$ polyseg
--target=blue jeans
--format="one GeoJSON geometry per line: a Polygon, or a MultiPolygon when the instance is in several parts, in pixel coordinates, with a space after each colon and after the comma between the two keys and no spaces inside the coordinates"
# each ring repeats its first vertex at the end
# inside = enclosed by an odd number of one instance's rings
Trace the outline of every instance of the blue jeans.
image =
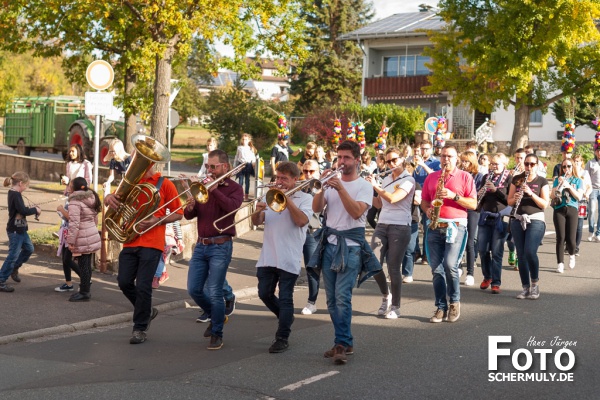
{"type": "Polygon", "coordinates": [[[417,243],[419,231],[419,222],[413,222],[411,226],[411,235],[409,243],[402,262],[402,275],[407,276],[412,276],[414,268],[414,260],[416,255],[417,243]]]}
{"type": "Polygon", "coordinates": [[[345,263],[343,272],[336,272],[331,269],[331,264],[336,246],[327,242],[324,249],[321,268],[326,292],[328,310],[334,326],[335,336],[334,342],[336,345],[353,346],[353,339],[351,331],[352,307],[352,290],[356,283],[361,267],[361,250],[359,246],[349,246],[349,256],[345,263]]]}
{"type": "Polygon", "coordinates": [[[511,220],[511,232],[513,236],[519,261],[519,273],[523,287],[530,287],[531,282],[537,282],[539,279],[539,261],[537,253],[542,239],[545,233],[546,225],[544,221],[534,220],[527,225],[527,229],[523,232],[520,221],[516,220],[511,220]]]}
{"type": "Polygon", "coordinates": [[[473,210],[468,210],[468,216],[467,229],[468,235],[466,249],[467,273],[469,275],[474,276],[474,269],[475,263],[477,256],[477,233],[478,229],[479,213],[473,210]]]}
{"type": "Polygon", "coordinates": [[[588,214],[589,232],[594,234],[596,236],[600,236],[600,211],[598,208],[600,205],[600,189],[593,189],[589,197],[588,210],[588,214]]]}
{"type": "Polygon", "coordinates": [[[27,262],[34,250],[34,248],[30,238],[27,232],[22,233],[12,232],[7,232],[9,240],[9,248],[8,253],[1,269],[0,270],[0,282],[5,282],[14,270],[18,270],[23,264],[27,262]]]}
{"type": "Polygon", "coordinates": [[[288,339],[291,332],[291,328],[294,318],[294,309],[293,298],[294,288],[298,275],[273,267],[258,267],[256,275],[258,279],[258,293],[259,297],[271,312],[273,312],[278,319],[278,329],[276,333],[276,338],[288,339]],[[279,285],[279,297],[275,296],[275,290],[279,285]]]}
{"type": "Polygon", "coordinates": [[[432,270],[435,299],[435,304],[438,309],[443,309],[444,311],[448,309],[448,296],[452,304],[460,301],[460,284],[458,272],[458,267],[466,246],[467,236],[467,231],[466,227],[461,225],[457,228],[457,232],[454,243],[446,243],[446,229],[428,229],[426,245],[427,259],[432,270]]]}
{"type": "Polygon", "coordinates": [[[157,249],[144,247],[129,247],[123,249],[119,256],[119,269],[117,279],[119,287],[124,294],[134,307],[133,319],[134,325],[134,330],[145,331],[150,320],[152,303],[152,282],[159,260],[162,255],[162,251],[157,249]]]}
{"type": "MultiPolygon", "coordinates": [[[[306,268],[307,277],[309,294],[308,297],[308,301],[314,304],[316,301],[318,296],[320,275],[320,269],[310,268],[306,268]]],[[[308,230],[306,234],[306,239],[303,248],[303,257],[305,266],[309,262],[310,258],[316,249],[317,243],[312,233],[308,230]]]]}
{"type": "Polygon", "coordinates": [[[205,312],[211,316],[212,330],[212,335],[222,337],[225,314],[225,309],[223,288],[227,271],[232,255],[232,240],[221,244],[215,244],[207,245],[197,244],[189,264],[188,277],[188,292],[191,297],[205,312]]]}
{"type": "Polygon", "coordinates": [[[244,186],[245,189],[244,193],[248,196],[249,192],[251,176],[250,172],[245,173],[243,170],[238,176],[238,182],[240,186],[244,186]],[[245,187],[244,184],[244,180],[245,182],[245,187]]]}
{"type": "Polygon", "coordinates": [[[484,279],[491,279],[491,285],[501,286],[501,278],[504,249],[504,245],[507,237],[507,223],[504,223],[505,228],[503,232],[499,232],[494,225],[480,225],[478,228],[478,247],[481,263],[482,272],[484,279]]]}

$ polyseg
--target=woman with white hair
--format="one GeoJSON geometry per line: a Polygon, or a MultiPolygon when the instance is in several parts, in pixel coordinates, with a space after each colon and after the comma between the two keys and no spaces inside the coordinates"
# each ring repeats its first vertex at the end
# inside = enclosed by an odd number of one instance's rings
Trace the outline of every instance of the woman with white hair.
{"type": "Polygon", "coordinates": [[[115,170],[122,178],[131,163],[131,156],[126,152],[122,141],[118,139],[113,139],[109,144],[109,150],[103,161],[105,162],[109,162],[109,167],[110,173],[108,178],[104,185],[104,190],[105,194],[110,194],[110,186],[115,178],[115,170]]]}

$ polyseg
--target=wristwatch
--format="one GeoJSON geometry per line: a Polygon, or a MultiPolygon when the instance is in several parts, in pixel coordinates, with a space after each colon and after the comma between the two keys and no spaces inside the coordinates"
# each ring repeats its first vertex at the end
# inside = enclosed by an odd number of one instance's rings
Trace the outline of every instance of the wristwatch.
{"type": "Polygon", "coordinates": [[[461,197],[457,194],[456,194],[453,199],[454,201],[458,201],[460,198],[461,197]]]}

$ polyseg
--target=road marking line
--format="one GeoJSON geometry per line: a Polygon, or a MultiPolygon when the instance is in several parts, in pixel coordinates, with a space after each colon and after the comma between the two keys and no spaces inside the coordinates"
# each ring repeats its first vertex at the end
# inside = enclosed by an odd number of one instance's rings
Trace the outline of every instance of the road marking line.
{"type": "Polygon", "coordinates": [[[310,384],[328,377],[335,375],[339,373],[339,371],[330,371],[330,372],[314,376],[289,385],[281,388],[278,390],[282,391],[284,390],[291,391],[296,390],[302,386],[310,384]]]}

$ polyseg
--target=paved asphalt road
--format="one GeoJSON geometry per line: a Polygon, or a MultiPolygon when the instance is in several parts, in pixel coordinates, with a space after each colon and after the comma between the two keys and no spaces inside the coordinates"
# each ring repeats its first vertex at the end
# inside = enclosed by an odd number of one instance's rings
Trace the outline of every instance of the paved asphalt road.
{"type": "MultiPolygon", "coordinates": [[[[447,399],[598,398],[600,361],[598,300],[600,275],[597,258],[600,244],[584,242],[575,269],[558,275],[555,271],[554,239],[551,212],[546,211],[547,235],[539,252],[541,263],[541,295],[538,301],[514,299],[520,288],[518,273],[504,263],[502,294],[496,295],[478,288],[482,273],[476,269],[476,286],[461,288],[462,315],[458,323],[428,323],[434,307],[429,266],[416,266],[414,283],[402,285],[402,319],[386,320],[374,316],[381,300],[376,285],[371,280],[355,291],[353,321],[355,352],[345,366],[335,366],[321,355],[332,346],[333,330],[325,306],[325,292],[320,292],[317,315],[305,316],[298,314],[306,302],[307,289],[301,284],[295,294],[296,316],[288,352],[270,355],[267,350],[274,338],[276,319],[255,296],[254,263],[260,251],[262,236],[260,229],[235,240],[233,261],[227,276],[241,300],[225,329],[224,346],[221,351],[208,351],[202,334],[207,325],[195,323],[198,309],[181,307],[186,299],[186,262],[170,265],[171,279],[153,295],[162,311],[153,323],[146,343],[134,346],[128,343],[132,327],[129,321],[42,337],[9,342],[0,346],[0,395],[2,399],[216,399],[403,399],[443,398],[447,399]],[[489,371],[490,336],[510,335],[512,343],[499,348],[524,353],[514,359],[520,365],[526,364],[526,354],[532,353],[532,367],[522,372],[538,374],[524,378],[545,379],[572,378],[571,382],[520,382],[516,381],[490,382],[490,372],[496,378],[519,379],[511,357],[499,356],[498,371],[489,371]],[[556,368],[555,354],[559,353],[559,366],[568,364],[569,353],[560,349],[567,346],[575,365],[564,372],[556,368]],[[539,353],[540,349],[548,349],[547,369],[543,371],[539,353]],[[557,336],[568,345],[553,343],[557,336]]],[[[0,293],[4,317],[0,326],[0,339],[12,334],[104,317],[130,314],[131,308],[118,289],[114,276],[94,274],[93,301],[75,305],[64,300],[68,295],[52,292],[60,282],[62,272],[56,258],[49,253],[37,252],[23,270],[23,281],[12,294],[0,293]]],[[[1,233],[0,253],[6,254],[6,237],[1,233]]],[[[4,204],[6,193],[1,191],[0,207],[4,204]]]]}

